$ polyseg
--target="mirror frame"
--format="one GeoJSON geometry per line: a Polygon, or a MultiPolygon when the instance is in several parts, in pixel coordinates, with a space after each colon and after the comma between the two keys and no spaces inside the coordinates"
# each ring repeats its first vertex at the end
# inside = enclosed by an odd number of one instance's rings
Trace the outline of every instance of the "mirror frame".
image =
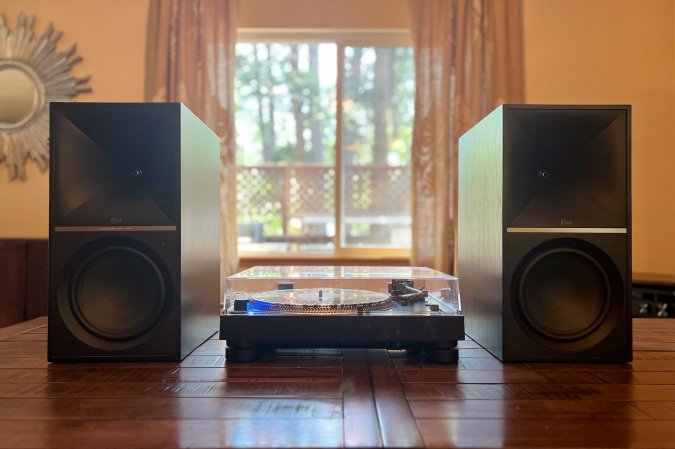
{"type": "Polygon", "coordinates": [[[0,12],[0,70],[11,68],[21,70],[34,82],[37,90],[32,112],[18,122],[9,125],[0,123],[0,164],[7,164],[10,180],[26,180],[25,164],[30,159],[36,162],[41,171],[45,171],[49,165],[49,150],[48,146],[49,126],[49,102],[54,101],[69,101],[80,93],[92,91],[88,85],[90,76],[77,78],[70,75],[71,67],[83,59],[76,55],[76,43],[64,52],[56,52],[56,44],[63,32],[55,31],[51,22],[42,36],[36,37],[33,30],[35,17],[28,17],[21,13],[19,15],[16,30],[9,30],[4,14],[0,12]]]}

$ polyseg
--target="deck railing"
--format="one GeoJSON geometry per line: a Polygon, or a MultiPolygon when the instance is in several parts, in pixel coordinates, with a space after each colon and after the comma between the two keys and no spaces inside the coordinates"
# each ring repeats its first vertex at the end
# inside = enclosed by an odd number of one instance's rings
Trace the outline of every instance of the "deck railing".
{"type": "MultiPolygon", "coordinates": [[[[237,184],[238,218],[240,223],[259,224],[265,227],[263,238],[272,237],[276,240],[294,235],[321,234],[312,224],[334,222],[336,207],[336,178],[334,165],[295,165],[273,165],[239,166],[237,172],[237,184]]],[[[408,166],[347,166],[343,173],[343,207],[342,214],[345,223],[377,224],[407,221],[410,216],[410,170],[408,166]]]]}

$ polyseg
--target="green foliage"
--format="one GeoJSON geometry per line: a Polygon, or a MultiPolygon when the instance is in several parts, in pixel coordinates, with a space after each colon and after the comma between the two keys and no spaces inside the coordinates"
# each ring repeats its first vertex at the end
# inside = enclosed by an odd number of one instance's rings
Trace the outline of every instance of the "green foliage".
{"type": "MultiPolygon", "coordinates": [[[[277,43],[237,43],[236,48],[235,97],[236,140],[237,144],[236,163],[241,166],[292,164],[335,164],[337,72],[343,70],[344,94],[342,125],[343,161],[344,165],[408,165],[410,160],[414,106],[414,64],[412,48],[344,47],[344,67],[336,68],[338,45],[331,43],[307,44],[277,43]]],[[[240,223],[262,223],[266,236],[282,236],[285,230],[278,205],[244,203],[240,196],[240,223]]],[[[343,198],[352,202],[358,210],[368,211],[378,188],[377,179],[356,188],[358,198],[343,198]]],[[[263,192],[269,192],[282,187],[272,182],[249,181],[263,192]]],[[[368,224],[351,227],[351,232],[361,235],[370,233],[368,224]]],[[[300,231],[287,222],[286,232],[296,236],[300,231]]],[[[333,194],[325,203],[335,203],[333,194]]]]}
{"type": "Polygon", "coordinates": [[[244,165],[254,165],[267,163],[334,162],[335,124],[335,105],[336,79],[325,79],[327,74],[336,72],[334,55],[336,50],[335,44],[281,44],[239,43],[236,47],[235,98],[237,138],[237,162],[244,165]],[[317,134],[312,145],[304,142],[304,136],[312,137],[313,132],[317,134]]]}

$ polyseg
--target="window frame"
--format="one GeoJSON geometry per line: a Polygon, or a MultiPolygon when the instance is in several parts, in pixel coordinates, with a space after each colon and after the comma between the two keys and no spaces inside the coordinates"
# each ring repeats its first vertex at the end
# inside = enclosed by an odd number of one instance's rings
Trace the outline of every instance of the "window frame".
{"type": "Polygon", "coordinates": [[[309,251],[285,252],[239,251],[239,257],[244,260],[301,260],[310,261],[337,260],[364,261],[408,261],[411,255],[411,248],[397,248],[377,247],[355,248],[342,246],[342,232],[343,204],[342,197],[344,188],[342,136],[343,130],[343,118],[345,47],[351,46],[376,47],[394,47],[405,46],[412,47],[412,37],[409,29],[350,29],[346,28],[334,29],[292,28],[246,28],[238,28],[236,43],[283,43],[287,44],[318,43],[334,43],[337,47],[336,109],[335,163],[335,175],[336,197],[335,214],[336,224],[332,252],[313,252],[309,251]]]}

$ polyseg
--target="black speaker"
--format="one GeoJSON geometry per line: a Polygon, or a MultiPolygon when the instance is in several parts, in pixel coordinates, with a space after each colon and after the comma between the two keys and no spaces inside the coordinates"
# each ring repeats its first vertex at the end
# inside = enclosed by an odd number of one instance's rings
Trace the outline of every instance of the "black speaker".
{"type": "Polygon", "coordinates": [[[50,195],[48,360],[53,361],[123,361],[180,360],[218,330],[219,280],[219,138],[182,105],[176,103],[146,104],[50,103],[50,195]]]}
{"type": "Polygon", "coordinates": [[[467,335],[503,361],[628,361],[632,360],[631,291],[630,135],[630,106],[568,106],[504,105],[499,107],[461,137],[459,142],[458,221],[458,265],[467,335]]]}

